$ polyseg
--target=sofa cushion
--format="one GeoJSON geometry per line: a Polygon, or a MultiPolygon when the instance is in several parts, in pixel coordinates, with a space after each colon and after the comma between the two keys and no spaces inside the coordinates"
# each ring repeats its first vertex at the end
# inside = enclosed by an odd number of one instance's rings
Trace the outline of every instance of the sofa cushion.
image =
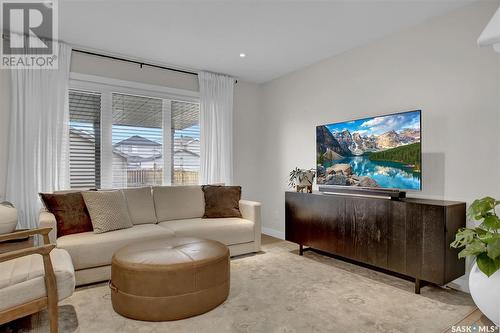
{"type": "Polygon", "coordinates": [[[96,191],[82,192],[83,197],[91,218],[92,226],[93,224],[94,233],[100,233],[132,227],[132,223],[129,214],[125,197],[122,191],[118,190],[112,191],[96,191]]]}
{"type": "Polygon", "coordinates": [[[69,192],[65,193],[40,193],[40,196],[46,208],[55,216],[57,224],[57,237],[77,233],[92,231],[93,227],[91,221],[90,216],[81,193],[82,192],[69,192]]]}
{"type": "Polygon", "coordinates": [[[160,186],[158,187],[153,187],[153,194],[157,220],[160,222],[179,219],[200,218],[203,216],[205,207],[204,196],[201,186],[160,186]]]}
{"type": "Polygon", "coordinates": [[[134,225],[152,223],[157,223],[151,187],[145,187],[141,188],[122,189],[125,196],[129,213],[131,220],[134,225]]]}
{"type": "MultiPolygon", "coordinates": [[[[45,273],[43,263],[42,256],[38,255],[31,255],[0,263],[0,311],[40,298],[46,295],[46,291],[44,277],[45,273]]],[[[55,249],[51,251],[50,256],[55,274],[59,301],[72,295],[75,287],[75,274],[71,259],[68,253],[61,249],[55,249]]]]}
{"type": "Polygon", "coordinates": [[[106,233],[98,234],[91,232],[69,235],[57,239],[57,247],[67,250],[71,256],[75,269],[77,270],[99,266],[110,265],[112,257],[115,251],[124,246],[136,241],[160,238],[161,237],[170,237],[175,234],[167,228],[161,227],[155,224],[143,224],[141,225],[136,225],[130,228],[118,230],[106,233]]]}
{"type": "Polygon", "coordinates": [[[223,218],[236,217],[241,218],[242,216],[239,207],[239,202],[241,198],[241,186],[222,186],[206,185],[202,187],[204,193],[205,205],[204,218],[223,218]]]}
{"type": "Polygon", "coordinates": [[[159,227],[165,227],[174,232],[175,236],[184,237],[196,237],[214,240],[224,243],[226,245],[231,245],[245,243],[254,241],[254,222],[240,218],[223,218],[209,219],[195,218],[191,219],[173,220],[159,223],[159,227]]]}

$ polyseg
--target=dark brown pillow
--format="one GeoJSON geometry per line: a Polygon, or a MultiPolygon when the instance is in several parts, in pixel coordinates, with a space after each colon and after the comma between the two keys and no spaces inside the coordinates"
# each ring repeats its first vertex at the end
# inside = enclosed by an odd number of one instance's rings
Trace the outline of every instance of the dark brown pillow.
{"type": "Polygon", "coordinates": [[[93,231],[91,219],[83,198],[81,192],[70,192],[66,193],[56,193],[52,194],[46,193],[39,193],[48,211],[54,214],[57,222],[57,237],[78,233],[93,231]]]}
{"type": "Polygon", "coordinates": [[[204,218],[215,218],[242,217],[239,207],[239,202],[241,198],[241,186],[220,186],[206,185],[202,187],[204,193],[205,203],[205,209],[204,218]]]}

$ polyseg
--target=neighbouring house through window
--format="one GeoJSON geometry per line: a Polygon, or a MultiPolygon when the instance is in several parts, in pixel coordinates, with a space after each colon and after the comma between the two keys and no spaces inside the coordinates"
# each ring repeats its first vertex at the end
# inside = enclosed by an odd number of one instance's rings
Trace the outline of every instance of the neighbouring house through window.
{"type": "Polygon", "coordinates": [[[88,88],[96,88],[92,91],[81,89],[81,83],[69,91],[70,123],[70,182],[72,188],[122,188],[155,185],[186,185],[199,183],[200,159],[200,146],[199,103],[191,98],[187,100],[159,97],[157,92],[152,92],[150,96],[142,88],[135,94],[133,89],[113,89],[113,87],[89,84],[88,88]]]}

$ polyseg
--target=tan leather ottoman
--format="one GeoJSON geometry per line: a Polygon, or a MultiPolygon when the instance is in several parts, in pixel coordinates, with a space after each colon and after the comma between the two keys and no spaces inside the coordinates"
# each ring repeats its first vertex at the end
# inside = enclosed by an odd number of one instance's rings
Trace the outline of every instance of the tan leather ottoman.
{"type": "Polygon", "coordinates": [[[175,237],[131,244],[117,251],[114,255],[112,261],[112,270],[110,283],[112,304],[115,311],[123,316],[138,320],[153,321],[162,321],[182,319],[204,313],[216,307],[226,300],[230,287],[230,276],[229,249],[223,244],[215,241],[193,238],[180,238],[175,237]]]}

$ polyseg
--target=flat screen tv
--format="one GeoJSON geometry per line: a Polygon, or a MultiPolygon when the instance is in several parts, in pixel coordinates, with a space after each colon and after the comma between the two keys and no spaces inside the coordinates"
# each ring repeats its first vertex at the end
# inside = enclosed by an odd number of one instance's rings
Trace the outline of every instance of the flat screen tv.
{"type": "Polygon", "coordinates": [[[417,110],[342,122],[318,126],[316,130],[317,144],[316,152],[317,162],[317,185],[325,185],[353,187],[358,188],[406,190],[421,190],[421,111],[417,110]]]}

